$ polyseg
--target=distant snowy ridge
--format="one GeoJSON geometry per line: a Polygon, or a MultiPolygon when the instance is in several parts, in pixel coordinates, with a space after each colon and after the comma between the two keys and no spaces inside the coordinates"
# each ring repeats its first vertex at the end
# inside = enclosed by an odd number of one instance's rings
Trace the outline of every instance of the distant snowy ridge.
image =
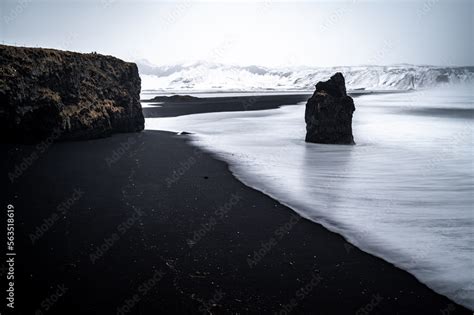
{"type": "Polygon", "coordinates": [[[344,73],[348,89],[395,90],[403,90],[433,87],[439,85],[462,84],[472,84],[474,80],[474,66],[462,67],[445,67],[410,65],[405,64],[388,66],[357,66],[335,67],[304,67],[275,69],[257,66],[245,66],[225,65],[216,63],[200,62],[167,66],[155,66],[146,61],[137,61],[138,68],[142,79],[142,90],[175,91],[289,91],[313,90],[316,83],[321,80],[326,80],[337,71],[344,73]]]}

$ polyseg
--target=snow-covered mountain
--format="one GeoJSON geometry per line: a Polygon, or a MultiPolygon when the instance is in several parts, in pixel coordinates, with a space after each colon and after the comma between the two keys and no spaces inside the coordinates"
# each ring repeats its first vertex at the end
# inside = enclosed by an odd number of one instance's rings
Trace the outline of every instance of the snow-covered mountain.
{"type": "Polygon", "coordinates": [[[471,85],[474,81],[474,67],[445,67],[410,65],[406,64],[387,66],[358,66],[336,67],[319,67],[271,68],[256,66],[239,66],[205,62],[200,62],[167,66],[155,66],[145,60],[137,61],[142,81],[142,90],[172,91],[290,91],[313,90],[316,83],[321,80],[326,80],[337,71],[343,72],[348,89],[399,90],[425,88],[440,85],[466,83],[471,85]]]}

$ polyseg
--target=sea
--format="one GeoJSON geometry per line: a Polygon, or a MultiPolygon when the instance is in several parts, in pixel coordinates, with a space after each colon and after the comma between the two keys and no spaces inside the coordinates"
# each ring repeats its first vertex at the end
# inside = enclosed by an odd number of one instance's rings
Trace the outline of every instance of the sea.
{"type": "Polygon", "coordinates": [[[469,308],[474,309],[474,169],[473,160],[474,86],[468,85],[394,93],[361,95],[354,98],[356,108],[353,119],[353,131],[356,145],[330,145],[305,143],[304,102],[270,110],[209,113],[167,118],[146,118],[146,129],[179,132],[190,131],[193,143],[227,162],[232,173],[244,183],[276,199],[304,217],[342,235],[350,243],[407,271],[434,290],[469,308]]]}

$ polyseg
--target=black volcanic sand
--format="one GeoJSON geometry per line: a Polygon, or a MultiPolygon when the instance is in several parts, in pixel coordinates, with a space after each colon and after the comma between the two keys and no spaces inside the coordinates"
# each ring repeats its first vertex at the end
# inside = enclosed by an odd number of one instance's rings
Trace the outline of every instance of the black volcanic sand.
{"type": "Polygon", "coordinates": [[[468,310],[431,290],[408,273],[380,259],[358,250],[342,238],[319,225],[296,216],[293,211],[261,193],[244,185],[233,177],[226,164],[190,145],[187,137],[164,132],[146,131],[139,134],[123,134],[96,140],[54,144],[42,153],[27,145],[2,145],[2,171],[6,174],[22,163],[29,166],[10,183],[4,176],[2,182],[2,204],[11,203],[15,206],[16,224],[16,310],[22,314],[108,314],[239,313],[373,314],[449,314],[472,314],[468,310]],[[33,243],[31,237],[37,228],[42,230],[33,243]],[[96,250],[101,245],[103,252],[96,250]]]}
{"type": "Polygon", "coordinates": [[[257,110],[272,109],[277,108],[283,105],[289,105],[307,101],[311,96],[311,94],[302,94],[298,95],[269,95],[249,96],[227,97],[221,97],[195,98],[187,99],[181,95],[181,99],[177,96],[176,100],[172,97],[160,97],[164,99],[159,102],[154,102],[147,100],[142,100],[142,102],[151,105],[157,104],[157,107],[151,107],[143,108],[143,112],[146,118],[155,117],[171,117],[190,114],[226,111],[234,111],[257,110]]]}
{"type": "MultiPolygon", "coordinates": [[[[151,107],[143,108],[143,113],[146,118],[157,117],[172,117],[190,114],[205,113],[211,112],[261,110],[274,109],[284,105],[293,105],[301,102],[305,102],[310,98],[312,94],[287,94],[285,95],[267,95],[245,96],[213,97],[207,97],[203,98],[186,95],[160,96],[155,98],[157,101],[150,99],[145,99],[140,102],[157,107],[151,107]]],[[[352,97],[356,97],[368,94],[377,94],[400,93],[399,91],[349,91],[348,94],[352,97]]]]}

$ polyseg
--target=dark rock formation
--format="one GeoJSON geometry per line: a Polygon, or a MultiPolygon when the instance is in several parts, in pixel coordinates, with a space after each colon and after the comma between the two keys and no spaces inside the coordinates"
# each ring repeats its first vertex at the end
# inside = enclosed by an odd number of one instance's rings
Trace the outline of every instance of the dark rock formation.
{"type": "Polygon", "coordinates": [[[16,47],[0,45],[0,125],[2,141],[34,142],[54,136],[54,140],[75,139],[87,139],[107,136],[113,133],[142,131],[144,127],[144,119],[139,98],[141,81],[135,64],[125,62],[111,56],[105,56],[94,53],[85,54],[49,49],[16,47]]]}
{"type": "Polygon", "coordinates": [[[325,82],[321,81],[316,84],[316,90],[313,95],[306,104],[305,117],[307,131],[305,141],[309,142],[329,144],[354,144],[352,132],[352,115],[355,109],[353,100],[346,92],[345,81],[343,75],[338,72],[325,82]]]}

